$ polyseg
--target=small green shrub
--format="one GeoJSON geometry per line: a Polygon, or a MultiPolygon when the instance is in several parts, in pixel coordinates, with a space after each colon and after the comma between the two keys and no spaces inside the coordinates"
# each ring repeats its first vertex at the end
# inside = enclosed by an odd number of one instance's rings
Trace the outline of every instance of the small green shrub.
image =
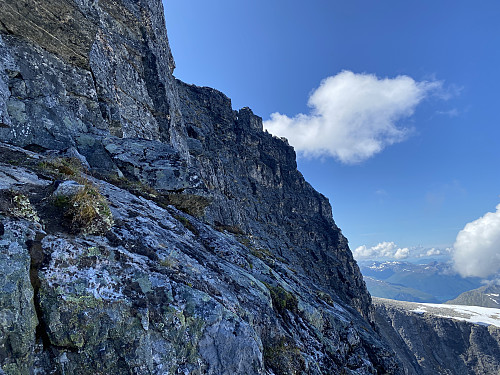
{"type": "Polygon", "coordinates": [[[168,257],[166,257],[160,261],[160,265],[164,267],[171,268],[175,268],[177,267],[179,262],[175,259],[168,257]]]}
{"type": "Polygon", "coordinates": [[[99,235],[107,233],[114,223],[111,211],[105,197],[100,193],[98,188],[84,175],[85,169],[81,162],[77,158],[57,157],[59,158],[46,159],[38,164],[38,169],[56,179],[65,180],[73,180],[83,186],[81,190],[74,194],[70,195],[58,195],[54,197],[53,202],[54,205],[64,210],[64,216],[70,223],[71,230],[85,234],[92,234],[99,235]]]}
{"type": "Polygon", "coordinates": [[[177,220],[187,229],[197,236],[199,233],[198,229],[193,225],[189,219],[185,217],[180,215],[174,214],[173,217],[177,220]]]}
{"type": "Polygon", "coordinates": [[[152,200],[160,206],[166,208],[171,205],[184,212],[190,215],[198,218],[203,216],[207,207],[211,202],[211,200],[202,196],[191,194],[185,194],[181,192],[162,192],[139,180],[131,180],[124,177],[120,177],[116,176],[106,176],[105,179],[108,182],[139,196],[152,200]]]}
{"type": "Polygon", "coordinates": [[[236,238],[243,246],[250,248],[252,245],[250,238],[247,236],[240,235],[236,236],[236,238]]]}
{"type": "Polygon", "coordinates": [[[216,223],[214,228],[220,232],[228,231],[227,232],[237,235],[245,235],[245,233],[239,226],[235,225],[227,225],[219,223],[216,223]]]}
{"type": "Polygon", "coordinates": [[[177,209],[195,217],[200,218],[204,216],[206,208],[211,204],[211,200],[205,197],[193,194],[175,193],[164,193],[159,196],[155,201],[155,202],[164,207],[171,205],[177,208],[177,209]]]}
{"type": "Polygon", "coordinates": [[[10,195],[10,206],[8,209],[10,215],[20,218],[35,222],[39,222],[39,217],[36,210],[31,204],[29,198],[25,195],[21,193],[13,191],[10,191],[6,194],[10,195]]]}
{"type": "Polygon", "coordinates": [[[120,177],[116,175],[111,175],[103,176],[106,181],[112,184],[128,191],[136,195],[138,195],[148,199],[157,199],[161,194],[155,189],[149,185],[142,182],[138,180],[131,180],[124,177],[120,177]]]}
{"type": "Polygon", "coordinates": [[[251,254],[260,259],[264,261],[268,260],[269,259],[273,259],[274,261],[274,257],[273,255],[268,249],[260,248],[252,248],[250,252],[251,252],[251,254]]]}
{"type": "Polygon", "coordinates": [[[334,303],[332,297],[328,294],[324,292],[318,290],[317,292],[316,290],[316,296],[328,304],[328,305],[333,306],[334,306],[334,303]]]}
{"type": "Polygon", "coordinates": [[[283,314],[287,310],[294,313],[298,313],[298,300],[296,296],[289,292],[279,285],[275,286],[271,286],[270,284],[264,282],[265,286],[266,286],[270,293],[273,304],[273,307],[278,313],[283,314]]]}

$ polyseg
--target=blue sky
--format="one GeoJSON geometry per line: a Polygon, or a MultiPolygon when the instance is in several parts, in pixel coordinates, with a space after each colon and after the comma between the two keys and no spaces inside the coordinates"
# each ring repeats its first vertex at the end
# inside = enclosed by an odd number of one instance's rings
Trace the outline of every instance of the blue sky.
{"type": "Polygon", "coordinates": [[[334,126],[343,126],[342,131],[331,131],[330,138],[318,136],[307,145],[309,151],[298,153],[299,169],[313,186],[330,199],[335,220],[349,240],[352,251],[364,245],[366,250],[382,243],[394,243],[392,249],[439,248],[452,247],[458,234],[467,224],[493,211],[500,201],[500,129],[498,117],[500,73],[500,1],[359,1],[312,0],[308,2],[289,0],[239,2],[226,0],[164,0],[169,39],[177,66],[175,75],[186,82],[218,89],[231,98],[235,109],[248,106],[266,121],[277,111],[289,127],[287,135],[300,127],[304,132],[317,125],[318,135],[334,126]],[[343,138],[355,114],[380,97],[377,90],[383,90],[383,81],[390,90],[401,87],[400,108],[388,100],[367,115],[359,133],[350,134],[348,139],[343,138]],[[363,134],[371,140],[383,139],[380,149],[372,154],[339,156],[338,147],[362,144],[357,134],[363,134]],[[339,104],[339,84],[353,85],[368,81],[373,95],[347,97],[345,104],[339,104]],[[308,104],[310,97],[321,84],[323,95],[335,97],[326,110],[308,104]],[[364,131],[380,120],[381,128],[371,133],[364,131]],[[313,150],[319,138],[327,138],[320,151],[313,150]],[[322,81],[329,77],[337,77],[329,81],[330,89],[322,81]],[[334,118],[344,111],[341,121],[334,118]]]}

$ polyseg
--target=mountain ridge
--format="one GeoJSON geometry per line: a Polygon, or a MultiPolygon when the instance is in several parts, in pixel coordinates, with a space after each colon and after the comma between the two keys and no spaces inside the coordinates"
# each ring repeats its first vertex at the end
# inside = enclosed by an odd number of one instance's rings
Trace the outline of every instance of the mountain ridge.
{"type": "Polygon", "coordinates": [[[447,304],[464,305],[480,306],[494,308],[500,308],[500,286],[496,284],[491,284],[489,285],[485,285],[479,288],[464,292],[454,299],[446,302],[447,304]]]}
{"type": "Polygon", "coordinates": [[[2,268],[3,291],[17,285],[14,295],[2,294],[0,310],[13,321],[12,331],[0,324],[0,365],[6,374],[53,373],[222,374],[321,374],[336,371],[355,374],[400,373],[392,354],[376,332],[370,298],[346,240],[333,220],[328,200],[314,190],[297,170],[294,150],[284,141],[263,131],[262,120],[247,108],[234,111],[228,98],[217,90],[184,84],[173,77],[174,62],[168,43],[161,0],[48,1],[29,0],[13,5],[2,0],[0,15],[0,121],[2,193],[0,201],[2,230],[0,255],[15,273],[2,268]],[[73,22],[77,13],[82,22],[73,22]]]}
{"type": "MultiPolygon", "coordinates": [[[[297,168],[295,151],[287,142],[262,130],[262,119],[246,108],[234,111],[229,98],[215,89],[185,84],[174,77],[175,64],[169,46],[161,0],[23,0],[15,3],[0,0],[0,372],[10,375],[39,374],[220,374],[224,375],[347,374],[405,374],[416,360],[400,355],[381,332],[381,323],[346,239],[333,219],[330,202],[307,183],[297,168]]],[[[442,366],[454,368],[451,360],[442,366]]]]}

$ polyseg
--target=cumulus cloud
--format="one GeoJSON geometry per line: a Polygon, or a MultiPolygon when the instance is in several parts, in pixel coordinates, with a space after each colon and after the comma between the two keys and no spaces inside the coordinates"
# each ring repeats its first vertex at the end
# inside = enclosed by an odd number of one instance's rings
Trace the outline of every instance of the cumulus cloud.
{"type": "Polygon", "coordinates": [[[381,242],[375,246],[369,247],[365,245],[357,247],[353,252],[353,255],[356,260],[400,260],[410,258],[414,259],[432,257],[449,258],[449,255],[452,250],[451,248],[427,248],[422,246],[402,247],[393,242],[381,242]]]}
{"type": "Polygon", "coordinates": [[[407,248],[400,248],[393,242],[383,242],[372,247],[368,247],[364,245],[360,246],[353,251],[354,258],[358,260],[365,259],[390,258],[399,259],[406,259],[410,254],[410,250],[407,248]]]}
{"type": "Polygon", "coordinates": [[[412,116],[418,104],[431,93],[441,91],[442,83],[438,81],[426,81],[418,82],[407,76],[398,76],[394,78],[380,78],[370,74],[356,74],[350,71],[344,71],[336,75],[325,79],[311,95],[308,102],[312,112],[308,114],[300,114],[292,118],[279,113],[273,113],[270,120],[264,122],[264,127],[274,135],[287,138],[297,151],[312,157],[332,156],[344,163],[351,164],[363,161],[382,151],[387,146],[405,140],[412,130],[401,125],[401,121],[412,116]]]}
{"type": "Polygon", "coordinates": [[[455,269],[463,276],[468,276],[487,277],[500,271],[500,203],[496,208],[496,212],[489,212],[480,218],[467,224],[458,234],[454,246],[453,260],[455,269]]]}
{"type": "Polygon", "coordinates": [[[432,249],[428,249],[425,253],[425,254],[420,255],[423,257],[424,256],[431,256],[440,255],[442,254],[441,250],[434,248],[430,248],[432,249]]]}
{"type": "Polygon", "coordinates": [[[400,248],[395,252],[394,257],[397,259],[405,259],[409,257],[410,252],[408,248],[400,248]]]}

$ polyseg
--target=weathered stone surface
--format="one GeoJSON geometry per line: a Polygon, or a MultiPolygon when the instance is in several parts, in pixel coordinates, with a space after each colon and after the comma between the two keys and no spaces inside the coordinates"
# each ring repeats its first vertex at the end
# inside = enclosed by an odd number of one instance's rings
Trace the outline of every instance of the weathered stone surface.
{"type": "Polygon", "coordinates": [[[38,322],[33,301],[33,290],[30,280],[30,268],[31,258],[26,242],[35,239],[36,228],[33,224],[25,220],[15,220],[1,215],[0,222],[1,233],[0,240],[0,366],[8,374],[29,374],[32,369],[35,345],[35,330],[38,322]]]}
{"type": "Polygon", "coordinates": [[[477,374],[497,374],[500,370],[500,327],[481,325],[425,313],[412,312],[417,304],[374,298],[376,309],[376,322],[381,333],[402,362],[406,374],[423,374],[427,375],[436,374],[458,375],[477,374]]]}
{"type": "Polygon", "coordinates": [[[163,8],[160,1],[119,1],[107,0],[96,2],[75,0],[53,1],[25,0],[18,2],[2,0],[0,6],[0,72],[0,139],[22,146],[35,145],[50,149],[61,149],[77,145],[75,138],[82,133],[98,134],[103,132],[121,137],[136,137],[161,140],[172,144],[183,154],[186,150],[184,133],[173,76],[174,63],[168,44],[163,15],[163,8]]]}
{"type": "MultiPolygon", "coordinates": [[[[16,277],[29,282],[29,255],[31,251],[32,280],[35,296],[30,284],[23,286],[32,309],[21,310],[25,314],[31,311],[32,321],[22,332],[26,369],[43,374],[56,372],[77,374],[106,373],[168,374],[175,373],[206,374],[324,374],[343,371],[352,374],[399,373],[393,359],[370,325],[357,311],[304,282],[305,276],[281,259],[240,242],[241,237],[212,227],[172,207],[162,208],[151,201],[101,181],[93,180],[110,204],[115,224],[106,236],[74,236],[65,229],[63,216],[50,208],[49,199],[57,185],[37,184],[36,179],[21,186],[12,185],[9,189],[20,189],[30,198],[44,228],[30,231],[31,241],[24,247],[25,266],[16,277]],[[35,336],[36,318],[33,301],[40,321],[35,336]]],[[[19,173],[30,176],[29,169],[18,166],[19,173]]],[[[0,356],[5,365],[12,355],[0,356]]],[[[13,240],[7,237],[5,243],[13,247],[13,240]]]]}
{"type": "Polygon", "coordinates": [[[98,28],[97,21],[81,10],[76,2],[69,0],[21,0],[17,1],[3,1],[0,10],[0,18],[5,32],[18,35],[61,57],[67,62],[84,67],[88,66],[88,56],[98,28]]]}

